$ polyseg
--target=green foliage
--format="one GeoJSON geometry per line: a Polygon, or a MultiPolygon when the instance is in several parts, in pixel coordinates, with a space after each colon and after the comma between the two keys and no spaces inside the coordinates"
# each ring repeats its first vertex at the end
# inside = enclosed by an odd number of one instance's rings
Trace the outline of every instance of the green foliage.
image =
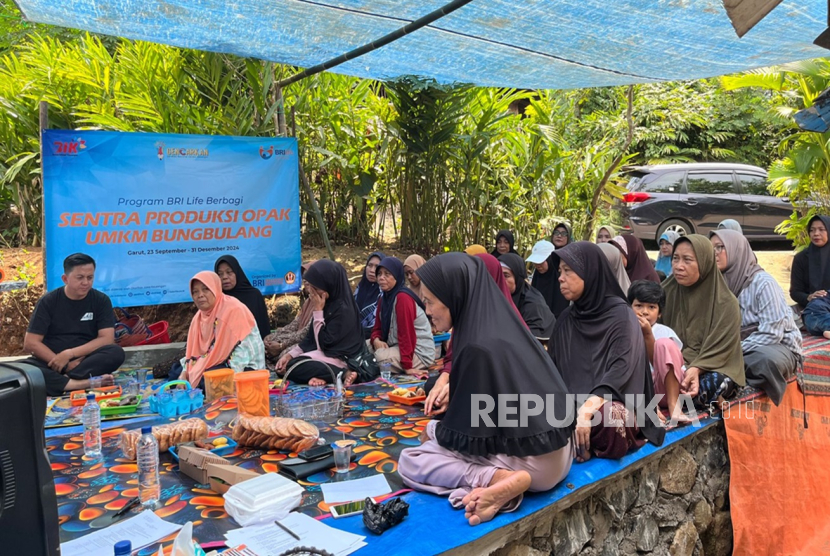
{"type": "MultiPolygon", "coordinates": [[[[324,72],[287,87],[281,102],[274,84],[297,70],[274,63],[24,24],[9,0],[0,0],[0,29],[8,30],[9,48],[0,58],[0,223],[5,241],[36,245],[41,235],[42,190],[39,171],[38,102],[48,101],[51,128],[229,135],[272,136],[278,133],[278,119],[285,119],[298,138],[302,165],[321,210],[327,233],[334,241],[369,245],[391,223],[404,248],[429,254],[475,242],[491,245],[497,229],[513,228],[520,252],[528,250],[560,221],[570,221],[577,236],[589,238],[609,207],[625,191],[619,168],[632,163],[722,160],[767,164],[785,126],[793,95],[781,83],[776,93],[724,89],[717,80],[634,86],[630,145],[627,88],[535,92],[440,84],[413,76],[383,83],[324,72]]],[[[309,213],[310,199],[301,192],[306,241],[317,239],[317,225],[309,213]]]]}
{"type": "Polygon", "coordinates": [[[772,99],[768,110],[784,122],[777,151],[778,156],[769,166],[770,190],[777,195],[789,199],[796,207],[791,217],[778,228],[783,233],[798,246],[805,246],[809,241],[806,227],[809,219],[817,212],[827,214],[830,208],[830,133],[801,132],[792,118],[794,111],[811,106],[818,95],[830,86],[830,59],[816,59],[803,61],[722,78],[723,86],[728,90],[750,88],[769,91],[772,99]]]}

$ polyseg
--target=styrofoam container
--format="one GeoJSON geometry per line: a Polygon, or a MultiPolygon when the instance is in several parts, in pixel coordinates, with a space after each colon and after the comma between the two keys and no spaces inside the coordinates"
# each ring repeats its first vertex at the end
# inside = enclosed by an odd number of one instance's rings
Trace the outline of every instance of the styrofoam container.
{"type": "Polygon", "coordinates": [[[226,511],[242,526],[270,523],[276,520],[280,520],[287,516],[289,512],[300,504],[304,490],[301,486],[289,479],[276,473],[268,473],[258,477],[233,485],[224,495],[226,511]]]}

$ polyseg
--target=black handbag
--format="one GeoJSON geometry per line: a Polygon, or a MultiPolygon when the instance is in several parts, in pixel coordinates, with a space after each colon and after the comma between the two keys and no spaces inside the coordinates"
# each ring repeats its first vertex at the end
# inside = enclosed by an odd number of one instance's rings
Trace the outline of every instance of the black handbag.
{"type": "Polygon", "coordinates": [[[361,383],[370,382],[376,379],[380,374],[379,366],[375,355],[371,353],[366,345],[364,344],[360,353],[354,356],[346,358],[347,367],[351,370],[357,372],[359,378],[354,382],[361,383]]]}

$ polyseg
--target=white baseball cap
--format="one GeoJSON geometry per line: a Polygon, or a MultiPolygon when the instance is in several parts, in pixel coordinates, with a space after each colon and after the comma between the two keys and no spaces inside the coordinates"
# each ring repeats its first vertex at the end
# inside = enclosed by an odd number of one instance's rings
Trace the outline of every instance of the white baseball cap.
{"type": "Polygon", "coordinates": [[[526,260],[529,262],[536,264],[540,264],[546,261],[555,250],[555,246],[550,242],[546,240],[542,240],[534,244],[531,255],[526,260]]]}

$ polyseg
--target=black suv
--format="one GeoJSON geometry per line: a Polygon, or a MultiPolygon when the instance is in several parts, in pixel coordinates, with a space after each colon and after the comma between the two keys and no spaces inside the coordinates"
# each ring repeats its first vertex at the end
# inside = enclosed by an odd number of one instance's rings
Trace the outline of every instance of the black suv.
{"type": "Polygon", "coordinates": [[[632,233],[641,240],[656,241],[668,229],[684,235],[692,233],[707,235],[726,219],[733,219],[741,224],[745,236],[751,240],[780,240],[784,237],[775,233],[775,228],[792,214],[793,208],[788,199],[776,197],[767,190],[767,171],[755,166],[727,163],[689,163],[679,164],[627,167],[624,172],[631,177],[622,201],[614,204],[614,209],[620,213],[623,231],[632,233]]]}

